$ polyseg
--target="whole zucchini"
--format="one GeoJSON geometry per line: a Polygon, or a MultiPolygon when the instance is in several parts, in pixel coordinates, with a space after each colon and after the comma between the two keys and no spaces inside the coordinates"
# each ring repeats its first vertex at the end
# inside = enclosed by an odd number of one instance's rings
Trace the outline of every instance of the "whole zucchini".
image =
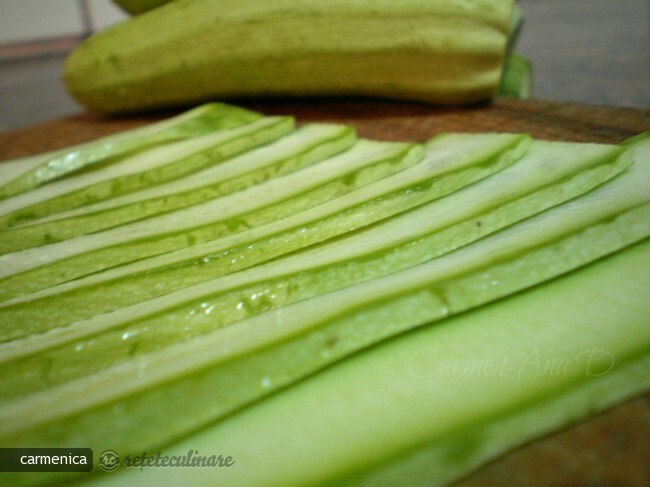
{"type": "Polygon", "coordinates": [[[473,103],[490,98],[498,90],[511,23],[514,0],[314,0],[265,2],[260,0],[177,0],[119,24],[88,39],[73,51],[66,62],[65,79],[70,93],[89,108],[106,112],[125,112],[195,103],[207,99],[249,96],[356,95],[418,100],[447,105],[473,103]]]}

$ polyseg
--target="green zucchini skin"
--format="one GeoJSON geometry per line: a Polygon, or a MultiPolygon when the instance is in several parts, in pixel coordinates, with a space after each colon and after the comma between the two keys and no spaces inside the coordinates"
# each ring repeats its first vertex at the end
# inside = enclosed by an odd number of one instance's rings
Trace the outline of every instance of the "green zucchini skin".
{"type": "Polygon", "coordinates": [[[447,105],[474,103],[488,99],[497,92],[510,30],[513,0],[407,0],[401,1],[317,0],[264,2],[257,0],[230,2],[210,0],[178,0],[126,21],[95,35],[76,48],[66,61],[65,80],[69,91],[78,101],[92,109],[104,112],[129,112],[166,106],[180,106],[208,99],[250,96],[290,96],[355,95],[417,100],[447,105]]]}
{"type": "Polygon", "coordinates": [[[533,85],[533,69],[530,60],[516,53],[511,53],[506,60],[499,90],[499,95],[509,96],[523,99],[527,99],[531,97],[533,85]]]}

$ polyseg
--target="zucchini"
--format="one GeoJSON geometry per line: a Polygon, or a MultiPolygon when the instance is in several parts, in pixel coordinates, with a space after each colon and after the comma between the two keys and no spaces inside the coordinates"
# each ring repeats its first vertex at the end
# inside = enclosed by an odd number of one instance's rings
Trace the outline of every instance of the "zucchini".
{"type": "MultiPolygon", "coordinates": [[[[198,244],[256,227],[301,210],[310,208],[331,198],[361,187],[372,181],[415,163],[422,158],[422,147],[411,144],[359,140],[350,150],[314,166],[269,181],[240,192],[148,219],[70,240],[2,255],[0,261],[4,265],[0,271],[0,299],[38,290],[104,269],[198,244]]],[[[434,168],[430,170],[430,179],[438,171],[434,168]]],[[[395,183],[399,183],[406,179],[397,177],[395,183]]]]}
{"type": "MultiPolygon", "coordinates": [[[[0,337],[0,341],[49,330],[171,292],[233,272],[240,261],[247,267],[257,264],[239,278],[227,278],[225,288],[217,281],[207,283],[195,291],[192,300],[200,300],[200,292],[212,294],[211,300],[219,300],[220,313],[209,318],[210,327],[222,326],[266,308],[273,308],[332,289],[408,267],[445,253],[513,223],[586,192],[629,165],[629,154],[614,146],[568,144],[536,141],[523,158],[508,168],[452,194],[356,231],[335,241],[265,266],[258,265],[281,252],[288,252],[296,247],[286,238],[272,237],[282,242],[282,247],[276,251],[263,240],[247,240],[244,232],[239,238],[241,243],[233,250],[219,241],[189,249],[193,254],[188,265],[178,261],[180,255],[188,261],[188,251],[174,252],[160,258],[147,259],[136,263],[21,297],[0,306],[0,320],[8,323],[0,337]],[[242,298],[242,294],[259,295],[258,301],[242,298]],[[248,252],[250,246],[264,251],[263,255],[248,252]],[[237,248],[244,248],[246,259],[238,258],[237,248]]],[[[192,335],[204,328],[198,325],[192,327],[192,335]]],[[[475,134],[464,139],[477,139],[475,134]]],[[[294,232],[302,239],[303,232],[294,232]]]]}
{"type": "Polygon", "coordinates": [[[249,149],[272,141],[294,130],[294,120],[290,117],[265,117],[256,121],[238,127],[222,130],[167,146],[158,146],[144,152],[82,174],[57,181],[37,189],[0,201],[0,227],[9,227],[35,219],[131,192],[190,174],[218,163],[249,149]]]}
{"type": "MultiPolygon", "coordinates": [[[[124,469],[83,484],[108,486],[141,483],[156,485],[266,485],[443,486],[453,482],[505,452],[613,406],[650,388],[650,358],[649,295],[650,242],[645,242],[544,285],[434,326],[428,326],[368,350],[162,450],[163,455],[186,455],[191,450],[206,455],[216,452],[231,456],[235,463],[231,468],[124,469]]],[[[381,324],[398,316],[393,303],[382,305],[381,324]]]]}
{"type": "MultiPolygon", "coordinates": [[[[91,320],[77,322],[66,329],[55,319],[57,306],[68,314],[68,325],[78,318],[69,302],[60,302],[61,294],[55,292],[57,301],[50,304],[30,302],[33,307],[48,310],[48,315],[41,318],[43,325],[51,328],[49,333],[0,346],[0,354],[12,361],[0,361],[7,376],[0,384],[8,399],[74,379],[215,330],[253,316],[360,282],[378,278],[426,262],[533,213],[574,196],[583,183],[578,179],[549,189],[532,163],[523,165],[519,162],[509,176],[480,182],[481,188],[468,188],[451,196],[325,245],[171,294],[91,320]],[[511,198],[534,181],[545,189],[528,194],[514,205],[511,198]],[[81,351],[89,347],[103,359],[89,364],[81,351]],[[494,211],[487,210],[482,197],[489,194],[496,200],[494,211]],[[38,366],[45,362],[50,370],[46,375],[38,366]],[[509,203],[497,205],[501,198],[509,203]],[[500,194],[494,191],[502,186],[500,194]]],[[[478,248],[487,255],[473,254],[467,269],[463,268],[463,258],[448,258],[453,264],[437,268],[442,291],[450,287],[449,305],[463,309],[476,304],[456,304],[458,290],[450,282],[458,278],[458,288],[472,296],[489,295],[491,300],[522,285],[517,276],[506,274],[509,265],[493,263],[511,259],[526,248],[543,247],[565,239],[577,245],[568,235],[590,228],[586,235],[573,240],[599,246],[573,259],[565,258],[560,266],[592,259],[650,235],[650,198],[646,192],[648,171],[632,170],[621,178],[545,215],[526,223],[525,248],[511,236],[490,238],[478,248]],[[494,268],[492,280],[504,281],[496,292],[485,286],[486,276],[477,279],[477,268],[494,268]],[[600,222],[609,220],[602,230],[595,230],[600,222]],[[620,232],[618,239],[610,239],[613,232],[620,232]],[[551,231],[549,221],[556,225],[551,231]]],[[[18,313],[3,317],[15,327],[33,331],[38,321],[27,308],[18,313]]],[[[530,160],[538,163],[553,150],[567,154],[566,144],[547,142],[532,148],[530,160]]],[[[532,274],[536,278],[558,272],[555,266],[546,264],[550,269],[532,274]]],[[[527,250],[528,259],[535,263],[536,252],[527,250]]],[[[89,301],[77,291],[74,298],[89,301]]],[[[534,277],[521,277],[523,282],[534,277]]]]}
{"type": "Polygon", "coordinates": [[[2,171],[0,175],[0,199],[27,191],[90,166],[109,161],[161,144],[195,137],[215,131],[234,127],[252,122],[262,117],[259,113],[220,103],[209,103],[172,118],[98,139],[87,143],[57,151],[2,162],[2,171]]]}
{"type": "MultiPolygon", "coordinates": [[[[6,253],[47,244],[114,227],[122,224],[185,207],[238,191],[272,178],[316,163],[349,148],[356,139],[354,129],[343,125],[321,124],[310,124],[265,146],[249,151],[191,175],[149,188],[59,213],[18,226],[11,227],[0,234],[0,253],[6,253]]],[[[213,154],[215,149],[211,146],[208,150],[196,149],[203,155],[213,154]]],[[[183,159],[192,155],[188,152],[183,159]]]]}
{"type": "MultiPolygon", "coordinates": [[[[244,190],[79,238],[2,255],[0,322],[0,448],[84,445],[98,452],[111,448],[123,455],[147,451],[213,445],[229,446],[238,466],[233,470],[192,471],[192,479],[165,477],[164,481],[198,484],[224,480],[239,485],[430,483],[451,481],[508,448],[649,388],[650,336],[647,328],[650,249],[650,134],[642,134],[620,146],[539,141],[520,134],[441,134],[423,145],[361,140],[338,154],[284,172],[271,160],[236,169],[244,190]],[[570,362],[564,374],[539,377],[536,369],[469,379],[439,373],[441,365],[483,354],[518,363],[530,356],[531,347],[542,357],[570,362]],[[600,343],[617,359],[591,362],[588,376],[572,358],[600,343]],[[287,444],[293,459],[276,452],[278,438],[287,444]],[[482,397],[468,406],[462,400],[478,387],[482,397]],[[258,169],[271,167],[271,177],[258,179],[258,169]],[[263,480],[257,477],[260,464],[268,467],[263,480]],[[322,401],[327,394],[344,395],[335,401],[322,401]],[[303,422],[307,437],[295,437],[303,422]]],[[[14,485],[90,480],[75,474],[33,476],[7,473],[1,478],[14,485]]],[[[250,161],[273,152],[297,131],[283,138],[235,160],[250,161]]],[[[133,198],[165,197],[170,186],[160,185],[133,198]]],[[[90,481],[131,482],[130,473],[94,479],[90,481]]],[[[227,160],[220,164],[223,180],[233,182],[227,160]]],[[[142,478],[153,483],[157,472],[142,478]]]]}
{"type": "MultiPolygon", "coordinates": [[[[609,345],[621,344],[630,358],[650,344],[638,327],[646,331],[647,299],[646,275],[644,267],[650,257],[647,238],[650,234],[650,204],[648,200],[648,164],[637,165],[607,184],[587,194],[453,252],[398,273],[325,294],[244,320],[193,340],[139,356],[109,369],[4,402],[0,407],[0,447],[22,445],[83,444],[93,448],[135,453],[158,447],[236,411],[258,399],[352,353],[408,329],[437,321],[563,274],[644,239],[631,266],[609,266],[625,278],[632,269],[630,281],[632,328],[609,345]]],[[[65,368],[44,358],[26,367],[40,381],[65,368]]],[[[515,315],[512,321],[490,318],[493,327],[501,323],[539,331],[537,326],[556,328],[555,322],[527,320],[515,315]]],[[[10,369],[12,360],[24,358],[26,343],[2,349],[3,367],[10,369]]],[[[74,362],[75,355],[89,365],[94,343],[90,339],[65,359],[74,362]]],[[[150,301],[146,318],[160,311],[161,300],[150,301]]],[[[593,296],[592,287],[581,285],[576,288],[585,296],[593,296]]],[[[612,338],[609,321],[596,329],[612,338]]],[[[584,332],[576,331],[576,346],[584,346],[584,332]]],[[[506,341],[501,346],[520,354],[522,349],[506,341]]],[[[127,308],[114,313],[133,319],[132,310],[127,308]]],[[[486,345],[483,333],[468,342],[486,345]]],[[[112,318],[106,314],[95,321],[99,326],[112,318]]],[[[622,316],[620,304],[608,312],[622,316]]],[[[577,280],[590,283],[593,272],[577,280]]],[[[507,398],[496,389],[489,397],[507,398]]],[[[531,316],[539,318],[549,315],[535,311],[531,316]]],[[[538,309],[551,312],[543,301],[538,309]]],[[[364,463],[362,455],[349,460],[364,463]]],[[[535,385],[534,381],[527,381],[524,390],[535,385]]],[[[467,339],[459,339],[456,343],[462,348],[467,339]]],[[[322,401],[322,397],[310,396],[312,401],[322,401]]],[[[176,327],[184,316],[176,315],[176,327]]],[[[562,289],[552,295],[566,296],[562,289]]],[[[517,304],[513,307],[525,310],[526,306],[517,304]]],[[[534,344],[537,333],[528,338],[534,344]]],[[[555,283],[542,289],[554,289],[555,283]]],[[[583,308],[575,315],[584,316],[583,308]]],[[[203,305],[197,310],[205,314],[203,305]]],[[[457,407],[457,399],[449,407],[457,407]]]]}
{"type": "MultiPolygon", "coordinates": [[[[354,171],[350,164],[350,150],[330,162],[344,168],[343,189],[352,183],[360,188],[345,195],[278,221],[223,238],[117,268],[44,291],[56,293],[61,300],[71,298],[77,305],[68,302],[68,318],[79,317],[76,313],[103,312],[199,282],[245,268],[281,255],[331,238],[441,197],[512,164],[529,146],[531,140],[527,136],[506,134],[467,135],[449,134],[436,138],[427,145],[426,157],[415,166],[366,186],[364,182],[414,164],[421,156],[420,147],[402,144],[362,141],[366,148],[394,153],[388,159],[379,152],[374,161],[365,159],[368,153],[357,161],[362,171],[354,171]],[[96,306],[88,307],[89,297],[101,289],[102,298],[96,301],[96,306]]],[[[17,274],[0,281],[0,288],[4,296],[17,295],[26,287],[47,287],[34,279],[40,275],[47,283],[59,277],[48,272],[55,266],[70,273],[69,261],[55,262],[51,268],[41,267],[45,259],[56,259],[58,255],[52,252],[54,245],[42,248],[41,259],[32,259],[35,269],[27,273],[17,274]]],[[[40,329],[40,323],[30,311],[27,321],[20,319],[3,330],[10,335],[40,329]]],[[[1,256],[8,268],[31,264],[15,258],[22,252],[1,256]]],[[[313,185],[319,178],[306,178],[298,172],[290,176],[293,185],[313,185]]],[[[330,164],[313,168],[338,185],[330,164]]],[[[234,211],[241,212],[242,201],[260,203],[243,192],[235,200],[234,211]]],[[[249,217],[258,219],[268,213],[275,219],[277,206],[271,206],[269,212],[262,208],[249,217]]],[[[287,180],[268,181],[276,188],[286,188],[287,180]]],[[[274,198],[273,194],[260,185],[261,198],[274,198]]],[[[56,318],[50,313],[48,328],[60,322],[61,314],[56,318]]],[[[331,193],[326,184],[315,189],[326,196],[331,193]]],[[[288,199],[287,213],[294,209],[296,199],[288,199]]],[[[27,305],[33,311],[46,308],[27,305]]],[[[105,240],[100,232],[97,239],[102,244],[105,240]]],[[[117,258],[125,258],[117,248],[117,258]]],[[[36,297],[27,295],[25,299],[31,301],[36,297]]],[[[122,235],[121,226],[114,233],[122,235]]],[[[87,259],[93,265],[98,265],[93,259],[87,259]]],[[[60,247],[67,251],[63,241],[60,247]]]]}
{"type": "Polygon", "coordinates": [[[442,104],[468,104],[488,99],[497,93],[512,23],[513,0],[414,0],[392,1],[330,0],[276,1],[244,0],[233,2],[206,0],[178,0],[127,20],[92,36],[76,48],[66,60],[64,77],[69,91],[80,103],[94,110],[106,112],[130,112],[164,106],[176,106],[205,100],[249,96],[361,95],[417,100],[442,104]]]}

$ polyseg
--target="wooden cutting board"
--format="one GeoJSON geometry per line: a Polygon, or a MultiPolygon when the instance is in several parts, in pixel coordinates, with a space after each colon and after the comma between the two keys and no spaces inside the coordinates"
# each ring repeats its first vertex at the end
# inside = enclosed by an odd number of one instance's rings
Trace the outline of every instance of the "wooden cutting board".
{"type": "MultiPolygon", "coordinates": [[[[452,131],[476,132],[495,131],[528,133],[535,137],[552,140],[616,143],[641,132],[650,130],[650,111],[538,101],[504,100],[468,108],[436,108],[422,104],[395,102],[340,100],[306,100],[301,102],[277,100],[272,102],[241,102],[237,104],[262,111],[267,114],[290,114],[296,116],[298,122],[323,121],[346,123],[355,126],[361,136],[386,140],[425,141],[437,133],[452,131]]],[[[516,450],[458,483],[461,487],[496,486],[607,486],[611,487],[650,486],[650,394],[645,394],[597,417],[516,450]]],[[[78,143],[109,133],[134,127],[168,115],[168,113],[136,118],[107,119],[91,114],[84,114],[0,134],[0,160],[22,156],[78,143]]]]}
{"type": "MultiPolygon", "coordinates": [[[[299,123],[309,121],[330,121],[354,125],[361,136],[386,140],[423,141],[440,132],[451,131],[478,132],[492,131],[513,132],[526,132],[535,137],[556,140],[612,143],[621,141],[642,131],[650,130],[650,111],[526,100],[509,100],[503,99],[490,104],[464,108],[436,108],[423,104],[400,102],[326,100],[311,100],[300,103],[294,101],[252,102],[234,102],[239,105],[259,110],[269,115],[280,114],[294,115],[299,123]]],[[[0,133],[0,160],[71,145],[114,132],[131,128],[171,114],[167,113],[141,117],[110,119],[88,114],[61,119],[10,132],[0,133]]]]}

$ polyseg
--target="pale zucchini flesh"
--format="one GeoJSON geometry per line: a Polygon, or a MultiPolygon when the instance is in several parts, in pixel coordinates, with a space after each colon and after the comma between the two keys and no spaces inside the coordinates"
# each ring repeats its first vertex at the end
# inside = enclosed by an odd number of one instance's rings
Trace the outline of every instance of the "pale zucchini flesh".
{"type": "MultiPolygon", "coordinates": [[[[386,275],[388,270],[362,269],[363,262],[357,266],[371,275],[359,277],[359,270],[351,277],[343,274],[355,272],[352,264],[328,269],[308,269],[271,279],[256,282],[245,274],[222,280],[221,287],[216,283],[193,290],[125,309],[121,312],[75,323],[72,327],[56,329],[47,334],[0,345],[0,364],[6,374],[0,381],[6,400],[79,378],[210,332],[216,329],[275,309],[365,280],[386,275]],[[92,350],[93,356],[102,358],[88,362],[85,350],[92,350]],[[204,296],[191,298],[191,292],[204,296]]],[[[604,212],[602,206],[570,218],[569,223],[583,229],[577,235],[541,237],[539,228],[527,247],[515,247],[513,238],[501,240],[499,236],[488,242],[488,248],[495,256],[495,261],[481,262],[475,254],[455,260],[455,270],[443,260],[438,265],[440,276],[437,281],[431,283],[429,292],[435,294],[442,306],[440,318],[503,296],[527,286],[529,282],[560,274],[567,268],[573,268],[650,236],[650,203],[639,205],[629,200],[620,205],[610,200],[611,208],[604,212]],[[499,244],[512,245],[517,250],[527,252],[528,260],[513,259],[514,251],[502,252],[496,250],[499,244]],[[571,252],[576,252],[580,245],[591,245],[599,247],[572,258],[566,256],[571,252]],[[563,263],[556,264],[553,257],[563,257],[563,263]],[[545,270],[536,274],[535,268],[544,265],[545,270]],[[620,233],[617,238],[610,237],[615,231],[620,233]]],[[[336,353],[323,349],[313,351],[315,357],[325,358],[346,352],[345,344],[333,343],[336,353]]],[[[275,267],[290,266],[291,262],[280,262],[275,267]]],[[[263,266],[258,272],[265,275],[267,270],[263,266]]],[[[295,370],[300,370],[300,364],[294,364],[295,370]]]]}
{"type": "Polygon", "coordinates": [[[43,154],[2,162],[2,173],[0,173],[0,199],[30,190],[49,182],[88,167],[146,149],[152,146],[195,137],[219,130],[238,126],[262,118],[261,114],[234,106],[218,103],[208,103],[175,117],[134,129],[107,136],[81,145],[43,154]]]}
{"type": "MultiPolygon", "coordinates": [[[[625,147],[533,141],[520,135],[450,135],[438,137],[424,147],[404,144],[396,151],[398,163],[378,157],[352,179],[359,187],[327,202],[331,183],[342,177],[340,172],[294,189],[302,204],[273,194],[239,192],[232,201],[242,203],[246,194],[257,194],[262,203],[245,215],[258,226],[231,235],[57,285],[56,262],[65,262],[63,247],[46,246],[55,265],[42,271],[50,282],[31,295],[15,280],[26,261],[5,259],[3,285],[12,299],[0,305],[3,341],[0,345],[0,447],[84,444],[100,451],[109,448],[128,455],[163,448],[180,440],[201,445],[217,441],[233,445],[232,454],[253,472],[232,469],[217,479],[192,472],[193,485],[225,480],[241,485],[259,485],[257,469],[268,461],[265,485],[307,484],[378,485],[405,481],[416,486],[450,482],[511,447],[646,389],[650,339],[647,328],[650,245],[650,137],[646,134],[626,142],[625,147]],[[476,383],[441,372],[440,364],[458,363],[485,350],[520,364],[526,347],[541,344],[534,352],[546,359],[561,353],[564,363],[590,343],[606,343],[609,355],[589,364],[594,375],[584,374],[573,361],[563,374],[540,377],[537,369],[518,369],[516,374],[480,377],[476,383]],[[334,401],[309,410],[323,391],[350,396],[343,416],[334,401]],[[257,461],[286,432],[290,455],[257,461]],[[396,362],[408,349],[410,378],[402,380],[396,362]],[[459,400],[473,390],[481,390],[480,402],[459,408],[459,400]],[[307,425],[307,436],[296,437],[297,426],[276,434],[291,421],[307,425]],[[595,303],[593,311],[576,313],[576,303],[595,303]],[[417,339],[394,336],[424,326],[417,339]],[[375,393],[392,377],[387,399],[375,393]],[[294,469],[286,462],[297,454],[305,463],[294,469]],[[257,421],[271,417],[261,438],[257,421]],[[618,284],[614,294],[602,284],[608,279],[618,284]],[[262,223],[276,211],[285,218],[262,223]],[[374,394],[363,393],[375,381],[374,394]],[[346,376],[339,390],[331,386],[346,376]],[[314,421],[320,412],[326,423],[314,421]]],[[[15,485],[49,482],[55,478],[7,474],[3,477],[15,485]]],[[[282,187],[290,172],[251,187],[282,187]]],[[[106,249],[118,249],[121,241],[108,238],[106,249]]],[[[132,479],[114,474],[115,483],[132,479]]],[[[143,225],[143,235],[156,225],[143,225]]]]}
{"type": "Polygon", "coordinates": [[[5,228],[56,213],[135,191],[143,188],[175,179],[213,165],[249,149],[269,142],[294,130],[294,120],[290,117],[266,117],[237,127],[222,130],[168,146],[157,146],[147,151],[49,184],[31,191],[0,201],[0,227],[5,228]]]}
{"type": "MultiPolygon", "coordinates": [[[[351,150],[315,166],[267,182],[242,192],[140,222],[40,248],[30,249],[0,256],[4,265],[0,272],[0,296],[4,299],[40,289],[120,264],[186,247],[197,247],[200,243],[240,232],[291,215],[273,224],[260,227],[260,232],[276,247],[284,240],[298,240],[299,247],[323,240],[323,235],[333,236],[373,222],[446,194],[512,163],[529,140],[520,135],[503,134],[472,138],[468,146],[458,146],[453,135],[438,138],[426,147],[431,156],[422,162],[422,149],[415,145],[361,140],[351,150]],[[408,171],[400,170],[418,163],[408,171]],[[341,196],[319,205],[336,196],[341,196]]],[[[243,236],[238,241],[239,245],[246,242],[246,254],[261,254],[268,258],[268,245],[255,245],[255,238],[243,236]]],[[[230,255],[233,244],[223,240],[223,252],[230,255]]],[[[283,242],[282,253],[286,252],[290,242],[283,242]]]]}
{"type": "MultiPolygon", "coordinates": [[[[209,316],[199,313],[187,324],[191,332],[177,334],[177,341],[183,334],[187,337],[239,320],[261,311],[272,309],[331,290],[409,267],[446,253],[506,226],[586,192],[629,165],[628,154],[620,155],[620,148],[606,146],[535,142],[525,155],[513,165],[460,191],[355,232],[318,248],[308,249],[296,255],[262,267],[258,265],[238,278],[224,280],[225,287],[211,281],[180,295],[179,301],[165,297],[166,306],[189,307],[187,312],[196,307],[191,301],[211,301],[210,308],[220,310],[209,316]],[[567,176],[572,172],[578,172],[572,179],[567,176]]],[[[214,274],[209,261],[198,265],[198,272],[189,266],[123,277],[119,280],[101,280],[101,275],[94,278],[95,282],[83,287],[83,280],[71,283],[71,288],[55,287],[39,296],[27,296],[14,303],[0,307],[0,319],[12,324],[5,328],[4,341],[15,329],[27,334],[59,327],[130,304],[189,286],[214,274]]],[[[157,338],[145,339],[141,328],[125,331],[156,348],[157,338]]],[[[637,193],[630,193],[625,200],[628,208],[645,201],[637,193]]],[[[158,330],[166,320],[160,319],[161,324],[147,329],[158,330]]]]}
{"type": "Polygon", "coordinates": [[[360,189],[370,182],[384,177],[416,163],[422,158],[422,147],[412,144],[360,140],[350,150],[326,160],[317,165],[274,179],[246,190],[151,218],[43,247],[32,248],[0,256],[0,299],[41,289],[107,268],[203,243],[267,224],[290,214],[316,206],[325,201],[360,189]]]}
{"type": "Polygon", "coordinates": [[[130,470],[96,479],[104,485],[120,485],[135,481],[174,486],[192,481],[193,485],[233,484],[238,486],[329,485],[384,486],[400,485],[431,486],[446,485],[508,450],[611,407],[650,387],[650,329],[647,325],[649,280],[650,244],[645,242],[552,282],[434,326],[429,326],[371,349],[161,451],[167,455],[186,455],[190,448],[205,453],[217,448],[236,459],[233,469],[169,469],[130,470]]]}
{"type": "MultiPolygon", "coordinates": [[[[231,412],[351,353],[403,331],[467,310],[557,276],[650,236],[649,202],[626,210],[618,202],[624,195],[647,190],[636,173],[619,178],[598,190],[525,221],[464,248],[410,269],[252,317],[189,342],[139,357],[101,372],[6,403],[0,409],[5,427],[1,434],[9,443],[26,442],[36,445],[54,441],[69,443],[82,431],[87,445],[101,444],[110,432],[84,426],[94,424],[110,428],[112,446],[118,449],[138,451],[153,447],[166,436],[173,437],[231,412]],[[49,409],[36,415],[29,412],[39,408],[43,397],[47,397],[49,409]],[[110,422],[117,408],[124,423],[110,422]],[[145,411],[149,411],[146,422],[137,421],[145,411]],[[189,405],[185,399],[189,393],[196,401],[189,405]],[[71,402],[83,389],[84,397],[71,402]]],[[[79,348],[65,352],[80,357],[92,350],[95,342],[91,339],[74,344],[79,348]]],[[[46,369],[34,372],[41,378],[66,369],[47,360],[41,363],[46,369]]],[[[160,303],[152,302],[149,310],[143,309],[142,317],[156,312],[160,303]]],[[[115,312],[132,318],[129,309],[115,312]]],[[[98,324],[112,317],[106,315],[95,320],[98,324]]],[[[196,310],[205,314],[210,302],[196,310]]],[[[4,356],[10,361],[13,353],[5,351],[4,356]]],[[[121,340],[138,339],[127,334],[121,340]]]]}
{"type": "MultiPolygon", "coordinates": [[[[332,351],[338,340],[361,339],[371,329],[378,329],[370,323],[384,323],[380,320],[420,323],[425,323],[430,313],[417,313],[429,304],[429,310],[439,307],[428,293],[412,293],[408,296],[382,304],[379,308],[389,308],[392,312],[380,311],[376,302],[370,310],[349,311],[348,315],[352,325],[363,325],[361,329],[349,336],[339,331],[333,334],[308,338],[297,335],[297,342],[286,337],[274,347],[257,348],[251,341],[260,341],[251,328],[239,330],[238,338],[249,337],[249,353],[243,357],[223,339],[205,344],[206,354],[195,356],[201,347],[195,343],[191,361],[185,356],[186,366],[191,368],[191,377],[186,377],[176,392],[164,390],[170,387],[169,376],[179,373],[177,360],[182,359],[183,351],[169,349],[166,357],[152,355],[146,360],[132,363],[125,369],[116,368],[108,376],[96,375],[91,381],[69,384],[68,388],[54,388],[41,398],[38,394],[4,406],[0,411],[7,428],[2,432],[3,446],[18,444],[68,444],[80,441],[104,449],[110,437],[110,447],[123,452],[140,453],[143,448],[154,448],[145,444],[133,443],[140,433],[151,441],[164,443],[174,430],[196,430],[196,422],[209,421],[195,405],[208,405],[220,415],[232,411],[233,404],[246,403],[252,391],[256,397],[294,381],[295,377],[287,377],[287,371],[295,371],[296,364],[305,361],[307,357],[316,362],[316,370],[337,357],[332,351]],[[209,353],[215,361],[222,355],[219,373],[197,370],[197,363],[206,358],[209,353]],[[37,422],[51,420],[71,408],[90,407],[82,416],[74,415],[64,420],[59,416],[51,426],[41,430],[44,425],[37,422]],[[106,399],[103,395],[122,395],[122,390],[126,395],[123,400],[100,406],[106,399]],[[142,390],[147,377],[156,380],[157,386],[152,389],[142,390]],[[49,408],[47,412],[39,411],[46,397],[49,408]],[[159,420],[152,412],[158,412],[164,403],[164,409],[159,420]],[[189,393],[196,402],[188,406],[187,399],[189,393]],[[143,414],[147,415],[147,422],[135,420],[143,414]],[[246,392],[243,383],[250,383],[250,390],[246,392]],[[12,420],[21,416],[22,425],[12,420]],[[104,381],[112,379],[110,386],[104,381]],[[140,394],[132,394],[140,388],[140,394]],[[330,353],[315,353],[319,350],[330,353]],[[115,428],[124,430],[120,434],[115,428]],[[85,394],[83,401],[80,394],[85,394]]],[[[281,329],[282,323],[271,321],[266,324],[274,328],[262,340],[267,340],[281,329]]],[[[644,245],[645,263],[637,262],[640,266],[647,265],[648,243],[644,245]]],[[[427,368],[418,363],[420,373],[427,368]]],[[[636,268],[636,277],[643,273],[636,268]]]]}
{"type": "MultiPolygon", "coordinates": [[[[171,345],[253,316],[360,282],[377,278],[436,257],[436,253],[426,254],[427,246],[417,252],[412,251],[423,239],[388,248],[383,253],[371,250],[373,237],[362,233],[358,241],[369,244],[370,252],[351,258],[346,255],[346,247],[355,247],[354,236],[327,245],[320,251],[306,252],[215,281],[167,295],[159,299],[76,324],[70,329],[56,329],[45,335],[32,337],[23,342],[15,341],[0,347],[5,359],[0,362],[8,373],[0,382],[7,398],[35,391],[171,345]],[[93,357],[102,356],[102,361],[87,362],[84,350],[93,349],[93,357]],[[60,372],[47,374],[38,367],[41,362],[60,372]],[[390,257],[397,254],[405,254],[396,261],[390,257]]],[[[573,268],[650,236],[649,173],[636,167],[618,179],[575,200],[550,210],[459,251],[433,260],[421,269],[436,269],[403,273],[405,286],[424,287],[415,276],[419,273],[425,276],[438,275],[426,286],[441,300],[445,314],[460,311],[527,286],[530,281],[560,274],[564,268],[573,268]],[[571,256],[582,244],[594,247],[571,256]],[[526,259],[517,258],[524,253],[526,259]]],[[[394,289],[386,288],[399,295],[399,277],[390,279],[394,289]]],[[[29,331],[33,323],[28,319],[16,323],[29,331]]],[[[417,218],[405,221],[418,226],[417,218]]],[[[385,233],[388,228],[380,228],[380,234],[385,233]]],[[[457,246],[467,243],[461,239],[457,246]]]]}
{"type": "MultiPolygon", "coordinates": [[[[66,306],[52,308],[27,304],[2,309],[8,322],[12,322],[11,315],[18,320],[4,330],[4,338],[13,333],[33,333],[45,326],[52,328],[73,320],[107,311],[245,268],[272,258],[336,236],[406,210],[423,202],[440,197],[476,179],[482,178],[517,160],[529,145],[530,139],[517,135],[502,135],[468,136],[450,135],[436,139],[427,146],[427,156],[418,165],[313,209],[273,223],[217,241],[196,246],[125,266],[48,290],[42,293],[56,295],[59,304],[66,302],[66,306]],[[50,308],[46,324],[32,313],[50,308]],[[422,184],[422,175],[429,179],[432,183],[422,184]],[[95,299],[97,291],[101,294],[101,299],[95,299]],[[89,302],[98,303],[92,307],[87,306],[89,302]],[[56,311],[65,309],[66,313],[60,314],[56,311]]],[[[26,296],[18,299],[25,302],[39,298],[26,296]]],[[[15,285],[5,287],[11,292],[15,292],[15,285]]]]}
{"type": "Polygon", "coordinates": [[[356,139],[354,131],[351,127],[339,125],[311,124],[264,146],[243,153],[202,171],[164,184],[68,211],[60,212],[46,218],[29,221],[24,225],[10,228],[0,233],[0,253],[6,253],[47,244],[114,227],[123,224],[186,207],[236,192],[275,177],[309,166],[349,148],[356,139]]]}

